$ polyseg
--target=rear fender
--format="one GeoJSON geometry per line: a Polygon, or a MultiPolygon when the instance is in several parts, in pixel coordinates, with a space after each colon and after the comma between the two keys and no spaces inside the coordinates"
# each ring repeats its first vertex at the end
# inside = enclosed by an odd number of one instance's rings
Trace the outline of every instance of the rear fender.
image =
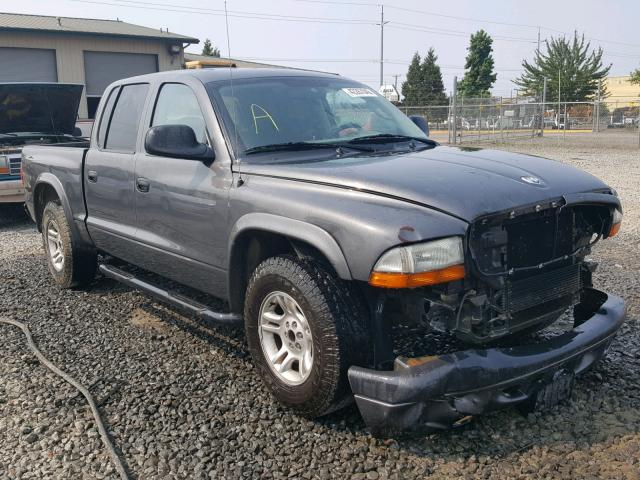
{"type": "Polygon", "coordinates": [[[84,226],[85,211],[79,212],[73,212],[67,195],[60,181],[56,176],[49,172],[43,172],[38,177],[35,183],[31,194],[34,197],[28,201],[27,205],[33,206],[32,218],[36,221],[38,230],[41,231],[41,215],[37,211],[37,204],[38,200],[37,195],[41,188],[46,187],[53,188],[60,203],[64,211],[74,239],[88,247],[93,245],[84,226]]]}

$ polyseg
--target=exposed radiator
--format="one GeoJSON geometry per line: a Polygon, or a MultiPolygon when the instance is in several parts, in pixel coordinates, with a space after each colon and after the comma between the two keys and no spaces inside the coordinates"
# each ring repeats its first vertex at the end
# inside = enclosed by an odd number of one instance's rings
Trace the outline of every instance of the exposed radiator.
{"type": "Polygon", "coordinates": [[[581,270],[580,263],[554,270],[517,281],[507,281],[504,290],[501,307],[507,312],[514,313],[564,297],[576,294],[581,289],[581,270]]]}

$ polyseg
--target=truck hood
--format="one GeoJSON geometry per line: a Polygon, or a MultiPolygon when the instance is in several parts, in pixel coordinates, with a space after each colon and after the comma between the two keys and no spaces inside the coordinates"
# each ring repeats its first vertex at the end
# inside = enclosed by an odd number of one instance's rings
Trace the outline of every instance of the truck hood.
{"type": "Polygon", "coordinates": [[[0,83],[0,133],[20,133],[65,134],[72,135],[74,131],[83,85],[46,83],[0,83]]]}
{"type": "Polygon", "coordinates": [[[468,222],[480,216],[571,194],[606,189],[607,185],[590,174],[565,164],[540,157],[495,150],[460,147],[437,146],[432,149],[409,153],[378,156],[363,156],[345,157],[328,160],[290,163],[242,163],[241,173],[269,176],[360,190],[407,201],[445,212],[468,222]]]}

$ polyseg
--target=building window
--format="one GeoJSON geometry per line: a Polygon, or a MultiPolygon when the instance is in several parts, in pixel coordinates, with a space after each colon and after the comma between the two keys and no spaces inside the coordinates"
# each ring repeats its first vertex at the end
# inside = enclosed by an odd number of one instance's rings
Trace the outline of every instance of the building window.
{"type": "Polygon", "coordinates": [[[95,96],[88,96],[87,99],[87,104],[88,118],[91,119],[95,119],[95,116],[101,97],[95,96]]]}

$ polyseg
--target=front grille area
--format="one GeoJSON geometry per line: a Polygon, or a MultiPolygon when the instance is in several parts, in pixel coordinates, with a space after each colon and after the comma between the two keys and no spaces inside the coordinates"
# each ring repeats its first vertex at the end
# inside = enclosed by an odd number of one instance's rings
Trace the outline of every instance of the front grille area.
{"type": "MultiPolygon", "coordinates": [[[[563,206],[557,201],[545,206],[538,205],[524,213],[514,215],[513,211],[483,218],[473,223],[470,230],[469,245],[478,270],[483,276],[494,277],[507,277],[514,273],[527,271],[526,276],[535,275],[541,266],[547,266],[552,262],[575,263],[573,255],[584,256],[592,239],[606,231],[612,215],[607,205],[585,205],[563,206]]],[[[558,267],[560,263],[554,263],[553,268],[558,267]]]]}
{"type": "Polygon", "coordinates": [[[476,299],[474,305],[481,305],[474,310],[467,304],[466,309],[472,312],[468,324],[464,324],[464,311],[460,322],[456,321],[456,327],[464,338],[484,342],[519,331],[540,328],[554,321],[564,312],[579,301],[580,292],[591,283],[590,273],[584,267],[584,257],[590,253],[592,243],[610,228],[611,211],[608,205],[586,204],[566,205],[562,198],[547,202],[480,218],[471,224],[469,235],[469,248],[474,268],[472,270],[475,289],[481,297],[476,299]]]}
{"type": "Polygon", "coordinates": [[[581,288],[581,268],[580,263],[564,267],[516,281],[506,280],[500,306],[505,312],[512,313],[520,312],[545,303],[565,297],[573,297],[581,288]]]}
{"type": "Polygon", "coordinates": [[[13,155],[8,157],[9,161],[9,174],[12,175],[20,175],[21,163],[21,156],[19,155],[13,155]]]}

